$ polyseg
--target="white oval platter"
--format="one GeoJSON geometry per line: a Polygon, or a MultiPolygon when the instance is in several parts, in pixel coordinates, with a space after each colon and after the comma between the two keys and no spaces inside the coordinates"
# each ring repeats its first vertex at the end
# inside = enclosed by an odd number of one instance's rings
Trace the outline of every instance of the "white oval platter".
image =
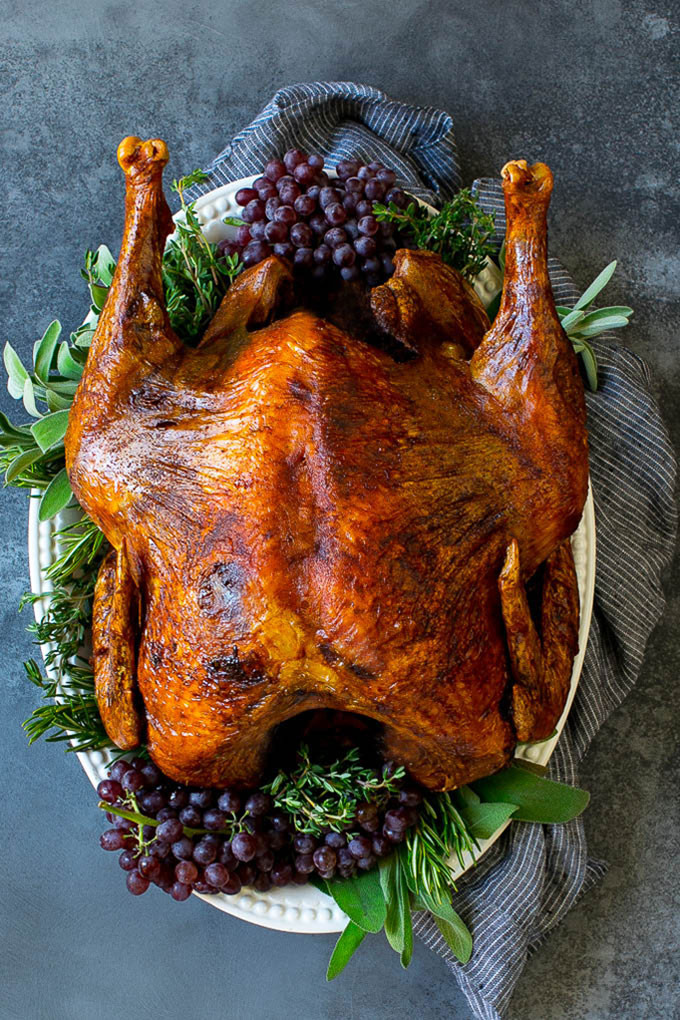
{"type": "MultiPolygon", "coordinates": [[[[347,922],[346,916],[332,899],[311,885],[291,886],[260,893],[252,889],[245,889],[233,897],[222,894],[199,897],[217,908],[249,922],[286,932],[317,934],[342,931],[347,922]]],[[[572,538],[580,598],[579,650],[574,662],[569,695],[554,736],[549,740],[517,749],[515,757],[542,767],[546,766],[559,739],[576,692],[585,654],[593,606],[595,582],[595,519],[592,495],[590,488],[581,521],[572,538]]],[[[31,588],[34,593],[47,596],[51,586],[44,572],[60,554],[58,531],[78,517],[78,510],[67,510],[48,522],[38,522],[38,499],[30,499],[28,542],[31,588]]],[[[223,224],[226,216],[237,216],[240,210],[234,199],[239,188],[249,186],[255,178],[249,177],[218,188],[200,197],[194,205],[205,236],[213,243],[233,236],[234,227],[223,224]]],[[[104,750],[76,754],[94,788],[105,776],[111,756],[104,750]]],[[[499,289],[500,273],[490,262],[474,283],[477,294],[487,303],[499,289]]],[[[511,822],[507,822],[489,839],[480,841],[480,849],[476,856],[465,855],[463,866],[451,858],[452,880],[457,879],[474,864],[499,837],[511,822]]],[[[34,603],[35,619],[41,619],[48,605],[48,598],[41,598],[34,603]]],[[[49,646],[42,646],[43,657],[49,650],[49,646]]]]}

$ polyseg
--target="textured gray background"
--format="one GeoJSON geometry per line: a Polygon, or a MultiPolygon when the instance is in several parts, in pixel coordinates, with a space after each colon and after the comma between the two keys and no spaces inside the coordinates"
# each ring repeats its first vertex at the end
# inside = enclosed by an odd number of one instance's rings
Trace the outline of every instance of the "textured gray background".
{"type": "MultiPolygon", "coordinates": [[[[680,270],[677,179],[680,98],[678,84],[679,5],[662,0],[487,1],[335,0],[130,3],[71,0],[33,5],[1,1],[2,209],[0,284],[2,333],[27,357],[32,342],[55,315],[73,329],[87,305],[79,273],[84,248],[104,242],[117,251],[122,225],[122,180],[113,155],[120,138],[129,133],[163,136],[171,147],[170,177],[205,163],[285,84],[317,78],[366,80],[405,101],[446,107],[454,114],[465,179],[494,173],[512,156],[546,159],[556,173],[551,244],[582,286],[616,254],[620,266],[607,298],[637,309],[626,341],[653,366],[667,421],[678,440],[680,270]]],[[[75,760],[44,744],[28,749],[19,725],[37,701],[20,664],[33,651],[15,607],[28,582],[25,545],[26,499],[10,489],[1,499],[4,547],[0,590],[3,663],[0,864],[2,1018],[116,1020],[121,1016],[299,1018],[468,1017],[467,1006],[441,961],[419,945],[411,968],[403,973],[382,938],[369,939],[345,975],[328,987],[322,979],[334,937],[288,936],[245,925],[195,900],[179,906],[156,890],[137,900],[126,894],[115,857],[97,849],[100,821],[92,792],[75,760]]],[[[651,641],[640,684],[601,732],[583,767],[583,780],[594,796],[585,822],[594,854],[610,859],[611,871],[529,963],[513,1000],[512,1019],[678,1017],[678,762],[677,742],[680,604],[675,567],[667,615],[651,641]]],[[[18,413],[3,387],[0,409],[18,413]]]]}

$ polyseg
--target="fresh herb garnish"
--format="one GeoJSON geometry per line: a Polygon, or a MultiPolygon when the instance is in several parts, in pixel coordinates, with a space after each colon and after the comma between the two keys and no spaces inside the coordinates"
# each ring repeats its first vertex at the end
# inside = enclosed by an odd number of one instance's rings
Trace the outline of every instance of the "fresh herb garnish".
{"type": "Polygon", "coordinates": [[[261,789],[272,796],[275,806],[289,815],[294,820],[296,831],[318,836],[325,830],[343,831],[355,815],[358,804],[367,801],[375,802],[379,806],[384,805],[392,794],[398,791],[405,776],[405,770],[401,766],[388,776],[379,769],[368,767],[361,762],[359,748],[352,748],[342,757],[329,765],[312,762],[308,746],[302,743],[298,749],[296,765],[289,771],[280,771],[274,779],[261,789]]]}
{"type": "Polygon", "coordinates": [[[445,203],[439,212],[432,214],[414,200],[403,210],[393,203],[386,205],[374,203],[374,214],[379,221],[391,223],[405,239],[409,240],[415,247],[436,252],[444,262],[456,269],[468,279],[474,278],[483,269],[487,258],[494,253],[494,216],[484,213],[469,189],[460,189],[450,202],[445,203]]]}

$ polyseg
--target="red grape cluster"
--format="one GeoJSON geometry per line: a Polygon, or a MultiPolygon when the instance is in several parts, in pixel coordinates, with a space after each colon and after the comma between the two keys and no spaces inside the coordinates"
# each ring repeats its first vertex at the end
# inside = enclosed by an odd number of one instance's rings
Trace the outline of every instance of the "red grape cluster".
{"type": "Polygon", "coordinates": [[[263,174],[254,181],[252,187],[240,189],[236,195],[244,225],[237,229],[236,241],[222,241],[219,246],[224,255],[238,254],[247,268],[274,254],[287,259],[313,279],[325,280],[338,275],[345,281],[364,279],[368,286],[375,286],[391,275],[394,269],[392,257],[396,248],[392,224],[378,221],[374,213],[373,202],[394,203],[401,209],[408,204],[408,197],[395,185],[396,173],[376,161],[365,165],[354,159],[342,159],[336,166],[337,178],[330,178],[324,167],[324,158],[291,148],[282,159],[272,159],[265,165],[263,174]]]}
{"type": "Polygon", "coordinates": [[[304,885],[314,873],[326,879],[351,876],[358,870],[368,870],[405,838],[407,829],[417,821],[422,796],[415,787],[406,786],[382,808],[370,801],[358,805],[355,816],[342,832],[328,831],[318,837],[295,831],[291,818],[274,806],[271,797],[262,791],[241,792],[184,786],[166,778],[152,761],[138,758],[117,761],[97,788],[98,796],[109,806],[141,814],[148,822],[131,821],[108,810],[105,815],[113,827],[101,834],[100,844],[104,850],[120,851],[119,864],[126,873],[127,888],[134,896],[146,892],[152,882],[179,902],[188,898],[191,892],[236,894],[246,885],[262,892],[291,883],[304,885]]]}

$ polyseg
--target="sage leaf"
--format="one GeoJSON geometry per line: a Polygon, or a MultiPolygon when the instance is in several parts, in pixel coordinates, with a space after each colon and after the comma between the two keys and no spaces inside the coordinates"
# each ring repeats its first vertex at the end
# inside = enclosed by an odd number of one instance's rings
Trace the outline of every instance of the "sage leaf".
{"type": "Polygon", "coordinates": [[[618,261],[614,260],[606,267],[601,272],[586,290],[578,301],[574,304],[574,310],[584,309],[588,308],[598,294],[607,284],[613,275],[618,261]]]}
{"type": "Polygon", "coordinates": [[[403,959],[412,955],[412,941],[411,900],[404,870],[399,853],[395,852],[380,862],[380,880],[386,904],[386,916],[384,924],[385,934],[390,945],[401,957],[402,965],[406,966],[403,959]]]}
{"type": "Polygon", "coordinates": [[[31,431],[42,452],[46,452],[63,439],[68,425],[69,415],[69,410],[59,410],[51,414],[44,416],[31,427],[31,431]]]}
{"type": "Polygon", "coordinates": [[[328,891],[338,905],[351,920],[362,929],[369,932],[379,932],[385,923],[386,913],[385,899],[377,870],[359,873],[352,878],[328,881],[328,891]]]}
{"type": "Polygon", "coordinates": [[[351,921],[349,922],[337,941],[329,962],[326,977],[329,982],[340,974],[363,941],[366,935],[365,931],[351,921]]]}
{"type": "Polygon", "coordinates": [[[54,320],[47,328],[37,347],[34,360],[35,376],[44,383],[47,383],[54,356],[55,351],[62,327],[58,320],[54,320]]]}
{"type": "Polygon", "coordinates": [[[12,460],[7,467],[5,474],[5,483],[10,484],[29,467],[42,456],[42,450],[34,448],[23,451],[12,460]]]}
{"type": "Polygon", "coordinates": [[[477,794],[471,787],[466,785],[457,789],[456,793],[461,806],[480,804],[480,798],[477,794]]]}
{"type": "Polygon", "coordinates": [[[29,426],[17,426],[10,422],[6,415],[0,412],[0,433],[2,437],[6,437],[12,440],[12,446],[15,441],[19,443],[32,442],[29,426]]]}
{"type": "Polygon", "coordinates": [[[551,824],[567,822],[579,815],[588,804],[590,796],[587,791],[538,776],[528,770],[517,765],[511,765],[495,774],[476,781],[472,785],[483,800],[490,803],[516,804],[517,808],[513,816],[513,820],[551,824]]]}
{"type": "Polygon", "coordinates": [[[72,493],[66,469],[62,468],[53,478],[43,493],[40,503],[38,516],[41,523],[53,517],[68,505],[72,497],[72,493]]]}
{"type": "Polygon", "coordinates": [[[23,397],[25,380],[29,378],[28,374],[19,357],[8,341],[4,346],[3,357],[4,364],[8,375],[7,387],[10,394],[14,399],[20,399],[23,397]]]}
{"type": "Polygon", "coordinates": [[[46,399],[49,411],[53,412],[70,409],[72,405],[72,400],[55,392],[49,387],[46,392],[46,399]]]}
{"type": "Polygon", "coordinates": [[[507,803],[484,803],[480,802],[476,804],[470,804],[462,808],[460,812],[470,831],[475,838],[490,838],[513,814],[517,808],[517,804],[507,803]]]}
{"type": "Polygon", "coordinates": [[[585,315],[585,312],[581,310],[570,310],[561,320],[561,324],[564,330],[567,331],[574,325],[584,319],[585,315]]]}
{"type": "Polygon", "coordinates": [[[401,965],[404,969],[407,968],[411,960],[413,952],[413,935],[411,911],[411,899],[404,870],[402,866],[398,866],[397,878],[399,891],[400,910],[402,927],[402,937],[403,947],[401,951],[400,958],[401,965]]]}
{"type": "Polygon", "coordinates": [[[39,418],[41,417],[41,413],[38,409],[36,403],[36,394],[33,383],[30,377],[27,376],[24,382],[23,395],[23,403],[26,410],[32,417],[39,418]]]}
{"type": "Polygon", "coordinates": [[[68,343],[65,341],[60,344],[57,359],[57,366],[59,373],[69,379],[79,380],[81,378],[84,366],[74,359],[70,351],[68,343]]]}

